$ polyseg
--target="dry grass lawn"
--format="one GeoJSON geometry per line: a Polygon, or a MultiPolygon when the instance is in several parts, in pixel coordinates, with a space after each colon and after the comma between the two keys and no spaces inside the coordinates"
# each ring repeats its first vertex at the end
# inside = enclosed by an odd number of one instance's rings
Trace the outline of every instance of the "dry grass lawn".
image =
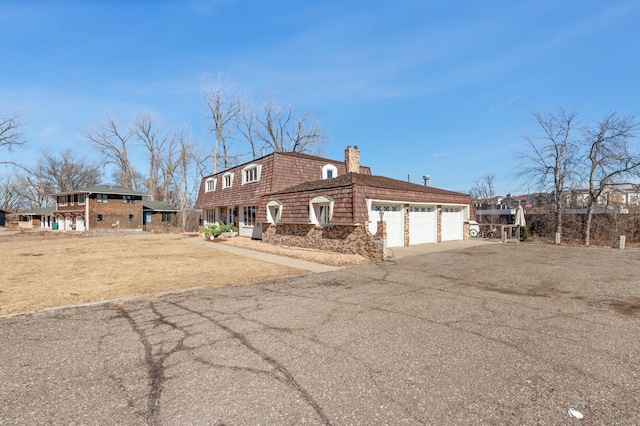
{"type": "Polygon", "coordinates": [[[301,274],[299,270],[249,259],[199,245],[180,241],[183,237],[179,235],[139,235],[95,237],[59,232],[26,232],[10,236],[0,234],[0,315],[41,309],[47,307],[70,305],[126,297],[179,291],[195,288],[212,288],[229,285],[240,285],[280,277],[301,274]]]}

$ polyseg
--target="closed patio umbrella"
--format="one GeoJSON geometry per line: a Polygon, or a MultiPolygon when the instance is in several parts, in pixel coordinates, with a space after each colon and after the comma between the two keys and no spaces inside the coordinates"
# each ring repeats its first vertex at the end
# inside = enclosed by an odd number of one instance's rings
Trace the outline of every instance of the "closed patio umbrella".
{"type": "Polygon", "coordinates": [[[525,221],[524,211],[521,205],[519,205],[516,212],[515,221],[515,225],[522,227],[526,226],[526,219],[525,221]]]}

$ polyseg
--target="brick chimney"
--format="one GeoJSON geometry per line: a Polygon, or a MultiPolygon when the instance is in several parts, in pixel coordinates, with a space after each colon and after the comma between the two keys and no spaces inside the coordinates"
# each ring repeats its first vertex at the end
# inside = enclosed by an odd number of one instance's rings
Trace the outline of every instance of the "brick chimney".
{"type": "Polygon", "coordinates": [[[360,157],[359,159],[360,154],[357,146],[352,147],[348,146],[345,150],[345,164],[347,173],[360,173],[360,157]]]}

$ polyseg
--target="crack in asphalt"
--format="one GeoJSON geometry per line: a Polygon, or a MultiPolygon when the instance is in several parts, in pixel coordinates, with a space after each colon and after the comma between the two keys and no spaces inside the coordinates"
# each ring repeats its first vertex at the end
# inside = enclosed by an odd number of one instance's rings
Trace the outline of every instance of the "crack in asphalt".
{"type": "Polygon", "coordinates": [[[379,382],[375,375],[380,372],[373,369],[362,357],[355,355],[349,351],[321,340],[314,332],[313,336],[305,337],[305,339],[322,347],[345,355],[349,357],[363,366],[373,384],[380,394],[387,398],[391,402],[401,407],[407,415],[411,416],[414,420],[420,424],[428,424],[424,419],[420,418],[417,414],[413,413],[409,406],[405,403],[394,398],[379,382]]]}
{"type": "Polygon", "coordinates": [[[166,320],[162,314],[157,309],[153,303],[149,303],[150,309],[157,317],[158,321],[182,332],[183,336],[176,342],[173,348],[156,358],[153,354],[153,346],[146,333],[128,311],[121,306],[117,306],[116,309],[122,317],[126,319],[132,329],[138,336],[139,340],[144,348],[145,360],[148,372],[149,390],[147,397],[147,412],[142,415],[149,425],[160,425],[160,399],[164,383],[166,380],[164,363],[170,356],[184,348],[184,340],[191,335],[182,328],[166,320]]]}
{"type": "MultiPolygon", "coordinates": [[[[274,369],[284,377],[283,381],[288,386],[297,392],[314,410],[326,425],[332,424],[329,418],[320,405],[304,387],[298,382],[290,371],[280,362],[251,343],[244,334],[236,331],[219,321],[200,312],[174,302],[167,302],[179,308],[197,315],[206,320],[211,322],[232,336],[249,350],[257,355],[264,361],[271,365],[274,369]]],[[[276,374],[271,375],[280,380],[276,374]]]]}
{"type": "MultiPolygon", "coordinates": [[[[486,335],[480,332],[456,326],[456,324],[479,324],[463,320],[439,322],[422,316],[386,308],[382,306],[364,305],[360,303],[346,302],[338,300],[331,300],[323,299],[327,301],[342,305],[354,306],[367,308],[371,310],[394,314],[424,321],[436,325],[453,329],[459,332],[475,336],[508,347],[525,356],[540,362],[548,364],[554,368],[558,368],[557,364],[549,360],[542,358],[534,353],[506,340],[501,340],[491,336],[486,335]]],[[[373,281],[385,282],[428,290],[468,297],[485,303],[486,299],[475,296],[467,295],[442,289],[430,287],[425,288],[416,284],[394,281],[389,279],[385,280],[380,278],[366,277],[373,281]]],[[[296,294],[263,287],[263,290],[282,295],[314,300],[317,297],[296,294]]],[[[582,321],[589,323],[595,322],[581,318],[577,318],[573,315],[555,313],[551,317],[562,317],[582,321]]],[[[596,378],[592,374],[586,371],[578,370],[575,371],[585,377],[592,378],[596,378]]],[[[510,303],[522,308],[522,305],[502,299],[496,298],[489,298],[502,303],[510,303]]],[[[433,277],[454,280],[454,278],[437,275],[433,277]]],[[[543,335],[549,335],[535,329],[528,330],[543,335]]],[[[533,307],[527,307],[540,312],[547,312],[541,309],[533,307]]],[[[455,285],[467,287],[469,283],[457,284],[455,285]]],[[[385,271],[384,277],[389,276],[389,272],[385,271]]],[[[506,329],[516,328],[504,325],[506,329]]],[[[620,385],[613,383],[613,386],[620,387],[620,385]]],[[[554,337],[559,338],[561,337],[552,335],[554,337]]],[[[578,345],[582,342],[576,342],[578,345]]]]}

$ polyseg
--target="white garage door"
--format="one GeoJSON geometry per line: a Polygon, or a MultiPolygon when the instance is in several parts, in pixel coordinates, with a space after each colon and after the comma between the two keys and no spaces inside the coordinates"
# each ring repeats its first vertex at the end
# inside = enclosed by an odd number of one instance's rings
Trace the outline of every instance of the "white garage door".
{"type": "Polygon", "coordinates": [[[442,209],[442,241],[461,240],[463,239],[463,212],[461,207],[446,207],[442,209]]]}
{"type": "Polygon", "coordinates": [[[384,213],[383,219],[387,224],[387,247],[400,247],[404,246],[404,223],[403,210],[401,205],[381,204],[373,204],[369,216],[369,230],[373,235],[377,230],[377,223],[380,219],[380,211],[384,213]]]}
{"type": "Polygon", "coordinates": [[[437,212],[434,207],[424,206],[411,206],[409,216],[409,245],[428,243],[433,243],[437,242],[437,212]]]}

